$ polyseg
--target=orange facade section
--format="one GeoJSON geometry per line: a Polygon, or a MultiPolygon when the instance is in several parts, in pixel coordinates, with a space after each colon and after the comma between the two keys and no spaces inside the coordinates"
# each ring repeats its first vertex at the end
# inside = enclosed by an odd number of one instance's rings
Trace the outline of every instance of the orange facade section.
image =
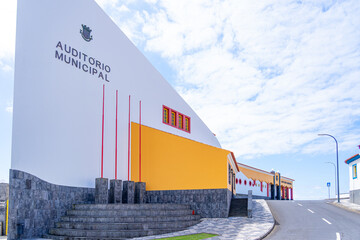
{"type": "Polygon", "coordinates": [[[288,188],[292,188],[293,186],[293,181],[294,180],[283,177],[281,177],[281,186],[287,187],[288,188]]]}
{"type": "Polygon", "coordinates": [[[242,166],[242,164],[238,164],[239,170],[248,178],[255,180],[262,181],[260,182],[273,183],[274,181],[274,177],[272,174],[264,172],[259,171],[248,167],[242,166]]]}
{"type": "MultiPolygon", "coordinates": [[[[228,161],[227,156],[230,152],[226,150],[218,148],[191,140],[152,128],[145,126],[141,126],[141,181],[146,183],[146,190],[178,190],[201,189],[224,189],[229,187],[227,183],[228,175],[228,161]]],[[[140,174],[139,163],[139,124],[131,122],[131,180],[138,182],[140,174]]]]}

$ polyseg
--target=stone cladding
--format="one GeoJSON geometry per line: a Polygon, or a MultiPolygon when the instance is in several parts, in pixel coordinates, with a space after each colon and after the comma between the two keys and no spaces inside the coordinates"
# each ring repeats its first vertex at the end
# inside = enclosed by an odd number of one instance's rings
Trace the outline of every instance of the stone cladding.
{"type": "Polygon", "coordinates": [[[72,207],[72,204],[91,203],[95,203],[95,189],[91,188],[71,187],[51,184],[25,172],[11,169],[9,183],[10,187],[9,206],[9,216],[8,239],[20,239],[42,237],[51,228],[55,226],[55,222],[59,221],[61,216],[65,215],[66,211],[72,207]]]}
{"type": "Polygon", "coordinates": [[[198,190],[176,190],[154,191],[146,191],[146,203],[168,203],[185,204],[189,204],[196,214],[197,214],[204,218],[223,218],[228,217],[230,206],[232,194],[228,189],[202,189],[198,190]]]}

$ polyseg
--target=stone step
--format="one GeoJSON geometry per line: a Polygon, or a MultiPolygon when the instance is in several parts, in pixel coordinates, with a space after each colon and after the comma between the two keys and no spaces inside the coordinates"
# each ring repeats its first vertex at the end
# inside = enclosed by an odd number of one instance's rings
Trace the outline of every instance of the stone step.
{"type": "Polygon", "coordinates": [[[101,237],[103,238],[93,237],[76,237],[62,236],[52,235],[46,234],[48,235],[44,235],[45,240],[46,239],[59,240],[100,240],[98,239],[105,240],[124,240],[129,238],[109,238],[101,237]]]}
{"type": "Polygon", "coordinates": [[[82,217],[76,216],[65,216],[61,217],[61,221],[64,222],[75,222],[86,223],[84,222],[91,223],[141,223],[154,222],[183,221],[196,221],[200,220],[200,216],[198,215],[188,215],[184,216],[145,216],[133,217],[135,216],[121,217],[117,216],[113,217],[94,217],[80,216],[82,217]]]}
{"type": "Polygon", "coordinates": [[[229,217],[243,217],[247,216],[247,209],[248,199],[246,198],[234,198],[236,199],[232,199],[231,202],[229,214],[229,217]]]}
{"type": "Polygon", "coordinates": [[[188,210],[190,209],[190,205],[182,204],[76,204],[74,205],[73,206],[73,210],[188,210]]]}
{"type": "Polygon", "coordinates": [[[49,230],[49,235],[54,235],[66,237],[85,237],[86,239],[91,238],[96,238],[100,239],[109,238],[132,238],[145,236],[163,234],[178,231],[183,230],[183,228],[158,229],[140,230],[127,230],[119,231],[109,230],[105,231],[99,230],[89,230],[69,229],[57,228],[53,228],[49,230]]]}
{"type": "Polygon", "coordinates": [[[67,210],[66,213],[67,216],[77,216],[98,217],[116,217],[135,216],[133,217],[140,216],[175,216],[190,215],[192,214],[192,210],[188,209],[189,210],[152,210],[142,209],[138,210],[134,209],[128,210],[122,210],[118,209],[114,210],[99,210],[93,209],[95,210],[67,210]]]}
{"type": "Polygon", "coordinates": [[[62,222],[56,223],[56,228],[71,229],[94,230],[105,230],[103,231],[112,230],[144,230],[157,229],[186,228],[190,226],[194,225],[200,222],[199,220],[194,220],[190,221],[186,221],[166,222],[158,222],[136,223],[86,223],[66,222],[62,222]]]}

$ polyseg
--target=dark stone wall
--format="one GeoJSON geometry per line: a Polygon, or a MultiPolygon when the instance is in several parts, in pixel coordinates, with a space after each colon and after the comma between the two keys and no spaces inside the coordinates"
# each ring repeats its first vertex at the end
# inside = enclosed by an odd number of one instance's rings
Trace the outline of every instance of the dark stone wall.
{"type": "Polygon", "coordinates": [[[360,189],[358,190],[356,190],[350,191],[350,202],[358,204],[360,204],[360,189]]]}
{"type": "Polygon", "coordinates": [[[6,202],[2,201],[0,203],[0,229],[1,227],[0,232],[0,236],[3,235],[5,235],[5,231],[6,223],[5,225],[6,217],[6,202]]]}
{"type": "Polygon", "coordinates": [[[7,183],[0,183],[0,202],[3,202],[8,200],[9,194],[9,184],[7,183]]]}
{"type": "Polygon", "coordinates": [[[232,197],[233,199],[233,193],[229,190],[227,188],[227,215],[224,217],[228,217],[230,210],[231,202],[232,197]]]}
{"type": "Polygon", "coordinates": [[[0,235],[5,235],[5,231],[6,225],[5,223],[6,219],[6,201],[8,200],[9,194],[9,184],[7,183],[0,183],[0,223],[2,223],[1,226],[0,235]]]}
{"type": "Polygon", "coordinates": [[[232,194],[230,190],[226,189],[201,189],[197,190],[175,190],[153,191],[146,191],[146,203],[167,203],[188,204],[192,207],[190,208],[196,211],[194,213],[206,218],[223,218],[228,217],[230,206],[232,194]]]}
{"type": "Polygon", "coordinates": [[[85,188],[62,186],[49,183],[38,178],[30,174],[16,170],[10,170],[10,174],[9,185],[10,189],[9,194],[9,216],[8,239],[18,239],[42,237],[50,228],[55,226],[55,222],[59,221],[61,216],[65,215],[66,210],[69,210],[72,206],[72,204],[89,203],[94,203],[95,199],[95,188],[85,188]]]}

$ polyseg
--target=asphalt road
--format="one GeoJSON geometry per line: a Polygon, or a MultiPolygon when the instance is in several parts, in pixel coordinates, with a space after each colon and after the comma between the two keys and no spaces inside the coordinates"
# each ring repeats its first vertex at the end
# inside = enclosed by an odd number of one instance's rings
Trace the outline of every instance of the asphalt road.
{"type": "Polygon", "coordinates": [[[275,229],[264,239],[269,240],[321,240],[360,240],[360,214],[348,211],[334,206],[323,201],[277,201],[271,200],[267,202],[275,219],[275,229]]]}

